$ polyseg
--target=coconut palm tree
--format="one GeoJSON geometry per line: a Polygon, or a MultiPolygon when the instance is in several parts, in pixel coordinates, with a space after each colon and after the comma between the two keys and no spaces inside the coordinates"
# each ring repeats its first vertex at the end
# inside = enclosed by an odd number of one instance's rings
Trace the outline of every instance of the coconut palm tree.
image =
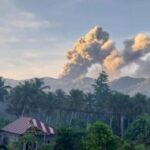
{"type": "Polygon", "coordinates": [[[33,79],[35,80],[25,81],[25,82],[20,84],[13,89],[11,90],[10,95],[10,102],[9,106],[10,110],[11,110],[18,116],[30,115],[37,114],[37,113],[42,110],[40,108],[43,102],[43,98],[45,98],[45,92],[43,90],[49,87],[43,86],[44,83],[39,79],[33,79]]]}
{"type": "Polygon", "coordinates": [[[78,89],[72,89],[69,93],[70,107],[71,111],[72,109],[70,120],[70,125],[73,119],[77,119],[78,117],[79,115],[80,117],[80,111],[84,110],[83,109],[83,107],[85,96],[85,94],[83,93],[84,92],[78,89]]]}
{"type": "Polygon", "coordinates": [[[124,95],[124,94],[118,92],[114,92],[113,94],[112,92],[111,98],[109,102],[108,110],[109,110],[111,118],[110,119],[110,125],[112,128],[112,123],[114,118],[116,118],[118,120],[120,128],[121,136],[122,138],[124,135],[124,128],[125,128],[124,126],[125,122],[124,124],[125,118],[127,118],[128,117],[131,110],[130,103],[130,97],[128,95],[124,95]]]}

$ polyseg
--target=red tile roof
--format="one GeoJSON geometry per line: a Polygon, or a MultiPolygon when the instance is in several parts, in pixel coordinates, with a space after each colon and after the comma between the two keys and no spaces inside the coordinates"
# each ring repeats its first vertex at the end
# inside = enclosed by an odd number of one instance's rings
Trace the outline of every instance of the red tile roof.
{"type": "Polygon", "coordinates": [[[48,135],[52,135],[55,134],[53,128],[50,127],[45,124],[44,123],[33,118],[27,117],[22,117],[20,118],[4,127],[4,128],[1,129],[1,131],[4,131],[20,135],[26,133],[26,132],[29,128],[34,127],[40,130],[44,133],[48,135]]]}

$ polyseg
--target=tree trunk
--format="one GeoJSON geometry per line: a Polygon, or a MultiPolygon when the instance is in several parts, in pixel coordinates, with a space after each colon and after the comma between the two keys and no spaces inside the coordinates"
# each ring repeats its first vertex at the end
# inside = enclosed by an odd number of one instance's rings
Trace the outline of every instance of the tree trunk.
{"type": "Polygon", "coordinates": [[[21,114],[21,117],[23,117],[25,112],[25,108],[24,106],[21,114]]]}
{"type": "Polygon", "coordinates": [[[120,122],[120,126],[121,134],[121,138],[124,138],[124,117],[125,116],[121,115],[120,122]]]}
{"type": "Polygon", "coordinates": [[[70,118],[69,125],[70,127],[74,116],[74,112],[71,112],[71,117],[70,118]]]}
{"type": "Polygon", "coordinates": [[[112,114],[110,117],[110,123],[109,124],[112,129],[113,119],[114,118],[112,114]]]}
{"type": "Polygon", "coordinates": [[[86,121],[86,125],[88,125],[89,124],[89,120],[90,116],[91,115],[87,114],[86,121]]]}

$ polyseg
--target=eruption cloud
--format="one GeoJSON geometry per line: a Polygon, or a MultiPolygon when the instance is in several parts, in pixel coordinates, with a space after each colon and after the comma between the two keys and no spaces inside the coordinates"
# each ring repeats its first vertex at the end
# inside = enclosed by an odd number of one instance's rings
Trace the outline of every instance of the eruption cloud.
{"type": "Polygon", "coordinates": [[[123,51],[123,56],[126,63],[129,63],[137,60],[144,56],[148,53],[150,52],[150,39],[147,35],[140,33],[141,34],[137,34],[133,39],[126,40],[124,43],[124,47],[125,47],[123,51]]]}
{"type": "Polygon", "coordinates": [[[64,67],[62,74],[60,76],[61,78],[66,79],[77,79],[85,76],[87,73],[90,67],[94,64],[100,64],[102,67],[103,68],[110,73],[112,71],[114,75],[122,61],[113,42],[109,39],[109,34],[106,32],[100,27],[95,27],[89,31],[85,36],[81,38],[75,43],[73,48],[72,50],[68,52],[67,56],[68,62],[64,67]],[[118,62],[119,64],[119,65],[117,64],[118,62]],[[111,66],[108,65],[112,64],[111,65],[111,66]]]}
{"type": "Polygon", "coordinates": [[[150,65],[150,37],[142,33],[139,33],[133,38],[125,41],[124,43],[124,47],[122,56],[124,61],[124,63],[122,67],[122,71],[126,66],[130,66],[133,65],[137,67],[131,68],[135,70],[131,75],[133,76],[140,77],[149,77],[150,75],[149,67],[150,65]]]}
{"type": "Polygon", "coordinates": [[[150,74],[149,68],[150,64],[150,38],[146,35],[142,33],[137,34],[136,36],[130,39],[125,40],[124,42],[124,46],[123,50],[118,50],[115,45],[109,37],[109,34],[106,32],[100,27],[94,27],[86,34],[77,41],[74,45],[72,49],[68,52],[67,57],[67,64],[64,65],[63,71],[60,75],[60,78],[73,80],[92,75],[92,76],[96,76],[98,75],[93,75],[102,71],[103,69],[109,75],[110,79],[118,78],[118,77],[126,75],[131,76],[135,76],[139,77],[144,76],[149,76],[150,74]]]}

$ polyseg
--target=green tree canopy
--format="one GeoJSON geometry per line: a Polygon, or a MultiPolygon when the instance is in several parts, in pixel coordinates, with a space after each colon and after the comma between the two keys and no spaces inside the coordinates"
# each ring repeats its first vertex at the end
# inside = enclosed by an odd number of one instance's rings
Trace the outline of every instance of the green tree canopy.
{"type": "Polygon", "coordinates": [[[94,84],[93,85],[94,89],[95,103],[97,109],[100,110],[104,109],[105,106],[110,97],[111,90],[110,90],[108,82],[108,75],[103,71],[102,71],[97,79],[96,79],[94,84]]]}
{"type": "Polygon", "coordinates": [[[24,81],[26,82],[20,84],[11,90],[9,97],[10,102],[9,103],[9,110],[10,110],[17,116],[21,116],[28,115],[33,113],[38,112],[39,108],[39,106],[41,106],[45,97],[45,92],[43,90],[47,88],[44,84],[42,80],[36,78],[36,79],[28,81],[24,81]]]}
{"type": "Polygon", "coordinates": [[[54,150],[82,150],[82,139],[84,135],[84,132],[78,130],[78,131],[74,129],[68,128],[63,128],[65,129],[60,129],[58,132],[57,138],[56,139],[56,143],[54,147],[54,150]]]}
{"type": "Polygon", "coordinates": [[[150,116],[146,115],[143,115],[145,116],[140,117],[132,123],[128,129],[126,134],[126,138],[130,141],[134,142],[135,143],[139,143],[143,144],[143,143],[147,145],[148,144],[150,144],[150,116]]]}
{"type": "Polygon", "coordinates": [[[86,137],[84,142],[85,144],[85,150],[116,150],[117,146],[115,140],[115,139],[111,130],[108,126],[100,122],[96,122],[95,124],[91,125],[88,129],[86,137]]]}

